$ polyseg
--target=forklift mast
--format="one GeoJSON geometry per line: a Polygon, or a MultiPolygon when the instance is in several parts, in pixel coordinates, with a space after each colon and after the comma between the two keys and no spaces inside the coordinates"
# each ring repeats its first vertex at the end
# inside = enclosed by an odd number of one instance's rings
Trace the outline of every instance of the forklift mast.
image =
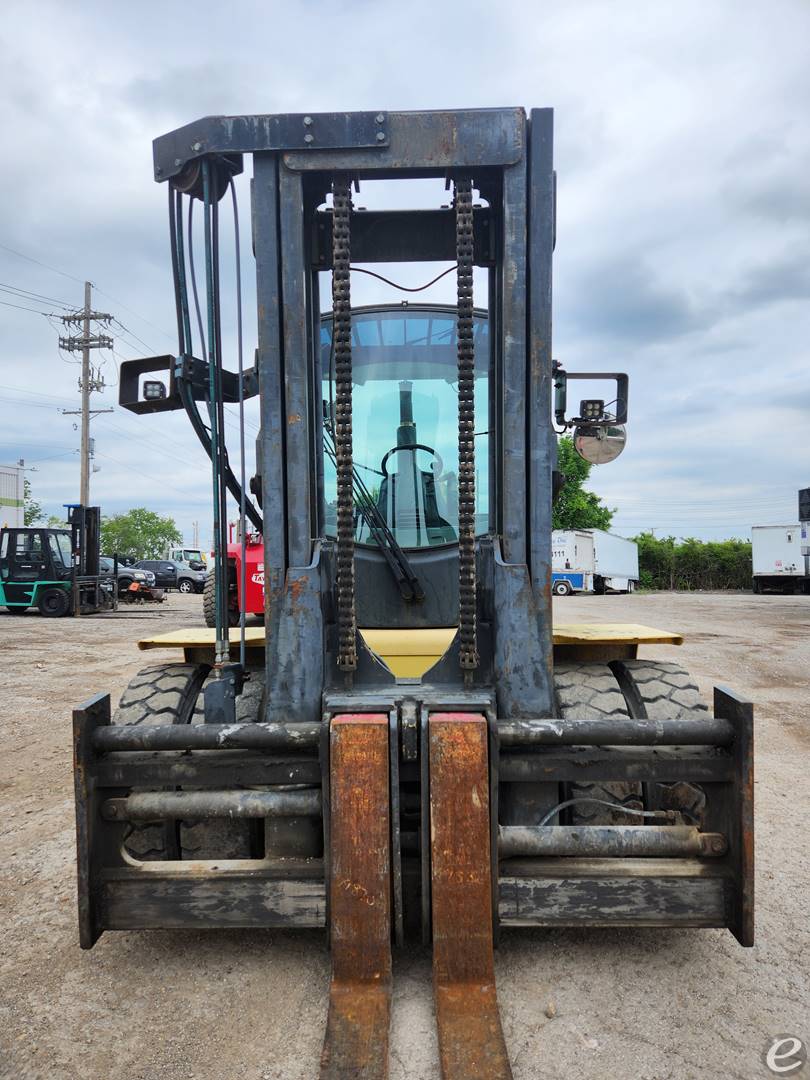
{"type": "MultiPolygon", "coordinates": [[[[555,442],[551,422],[551,266],[554,221],[551,110],[504,109],[450,113],[384,113],[301,118],[301,146],[282,153],[254,153],[253,211],[259,313],[258,372],[262,407],[261,478],[264,513],[266,617],[269,635],[279,646],[267,653],[267,718],[316,719],[321,713],[323,691],[397,694],[394,677],[371,654],[356,627],[418,628],[460,626],[451,648],[429,675],[430,687],[497,689],[499,716],[547,715],[551,707],[551,621],[550,592],[551,477],[555,442]],[[459,503],[458,541],[408,550],[408,561],[429,600],[405,603],[377,545],[355,545],[351,511],[353,357],[362,365],[363,338],[352,332],[349,261],[365,264],[405,261],[457,263],[459,307],[447,346],[458,387],[458,491],[466,483],[466,499],[459,503]],[[319,271],[333,273],[333,342],[336,406],[337,538],[326,536],[322,454],[323,428],[319,271]],[[447,208],[354,212],[350,187],[415,176],[440,178],[452,187],[454,206],[447,208]],[[461,513],[475,501],[475,475],[462,476],[476,421],[488,432],[489,521],[479,538],[461,513]],[[488,384],[488,415],[476,418],[473,409],[473,266],[484,269],[489,330],[487,354],[475,359],[488,384]],[[341,524],[341,498],[349,502],[348,524],[341,524]],[[482,205],[473,207],[473,189],[479,191],[482,205]]],[[[448,358],[431,356],[434,366],[445,369],[448,358]]],[[[402,437],[392,426],[390,447],[402,437]]],[[[409,356],[398,364],[407,377],[409,356]]],[[[395,344],[386,355],[397,365],[395,344]]]]}
{"type": "MultiPolygon", "coordinates": [[[[218,228],[217,206],[247,152],[253,155],[252,230],[257,276],[258,340],[255,370],[240,381],[242,393],[260,392],[261,424],[253,489],[261,496],[267,635],[276,645],[266,655],[266,720],[317,720],[329,692],[402,697],[393,674],[371,653],[357,628],[419,629],[458,626],[457,635],[425,685],[486,696],[504,719],[551,714],[552,705],[550,558],[552,483],[557,444],[552,424],[551,275],[555,211],[552,110],[511,108],[444,112],[395,112],[207,118],[155,141],[155,177],[168,183],[182,355],[127,363],[122,373],[121,402],[138,412],[183,407],[193,416],[215,367],[223,401],[236,401],[239,377],[221,367],[218,294],[209,313],[208,362],[193,357],[182,232],[184,194],[203,201],[207,233],[218,228]],[[351,308],[350,263],[455,262],[459,297],[448,332],[418,351],[391,335],[375,351],[356,323],[364,316],[351,308]],[[385,359],[399,380],[402,424],[390,426],[393,459],[354,460],[351,399],[385,359]],[[453,476],[439,477],[424,439],[419,450],[402,445],[412,403],[428,378],[441,379],[457,399],[453,476]],[[416,210],[354,210],[352,187],[415,178],[437,178],[451,188],[452,205],[416,210]],[[391,519],[392,492],[402,501],[414,478],[420,490],[410,498],[412,525],[432,512],[438,524],[419,547],[391,519]],[[361,500],[361,516],[373,519],[358,543],[356,475],[386,471],[385,460],[396,468],[380,480],[381,497],[361,500]],[[332,271],[332,316],[326,335],[321,323],[320,274],[332,271]],[[171,391],[139,392],[139,378],[159,370],[171,371],[171,391]],[[451,523],[437,512],[436,487],[456,502],[451,523]],[[324,492],[332,469],[337,496],[328,508],[324,492]],[[486,488],[485,521],[476,498],[476,483],[486,488]],[[486,460],[474,444],[485,433],[486,460]],[[482,297],[473,309],[473,279],[482,297]]],[[[418,310],[409,324],[401,309],[385,318],[390,331],[416,335],[418,310]]],[[[221,450],[213,447],[232,495],[244,496],[221,450]]],[[[227,606],[227,577],[219,590],[227,606]]]]}

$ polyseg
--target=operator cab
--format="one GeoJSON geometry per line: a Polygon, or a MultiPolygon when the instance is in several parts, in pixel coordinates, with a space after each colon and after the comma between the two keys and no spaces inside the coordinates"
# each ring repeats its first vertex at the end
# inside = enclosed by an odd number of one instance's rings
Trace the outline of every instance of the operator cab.
{"type": "Polygon", "coordinates": [[[0,531],[0,580],[11,583],[25,583],[46,580],[63,580],[71,575],[71,535],[69,530],[62,530],[39,528],[7,528],[0,531]]]}
{"type": "MultiPolygon", "coordinates": [[[[448,306],[399,304],[356,309],[352,311],[353,447],[354,471],[355,543],[375,546],[375,507],[402,549],[412,550],[458,543],[458,375],[457,310],[448,306]]],[[[475,433],[476,502],[475,509],[476,533],[489,532],[489,338],[486,312],[476,312],[474,320],[475,380],[475,410],[480,430],[475,433]]],[[[325,533],[336,536],[337,484],[334,449],[334,352],[330,314],[321,320],[321,361],[323,376],[325,533]]]]}

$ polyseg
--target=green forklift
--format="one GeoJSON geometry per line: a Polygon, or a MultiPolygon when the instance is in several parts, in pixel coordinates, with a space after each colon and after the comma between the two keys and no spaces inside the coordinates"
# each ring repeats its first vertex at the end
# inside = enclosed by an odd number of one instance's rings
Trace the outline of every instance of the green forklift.
{"type": "Polygon", "coordinates": [[[45,617],[93,614],[116,607],[115,577],[102,574],[99,564],[99,536],[100,508],[71,505],[68,509],[68,528],[39,527],[7,528],[0,529],[0,604],[11,614],[24,614],[34,606],[45,617]]]}

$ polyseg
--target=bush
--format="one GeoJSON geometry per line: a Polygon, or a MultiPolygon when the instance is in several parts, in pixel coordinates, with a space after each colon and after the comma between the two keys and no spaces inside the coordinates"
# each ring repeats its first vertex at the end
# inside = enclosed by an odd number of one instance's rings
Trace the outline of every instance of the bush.
{"type": "Polygon", "coordinates": [[[676,590],[696,590],[749,589],[752,579],[751,541],[734,539],[704,542],[690,537],[679,542],[673,537],[657,538],[651,533],[643,533],[634,538],[639,548],[639,582],[641,588],[676,590]]]}

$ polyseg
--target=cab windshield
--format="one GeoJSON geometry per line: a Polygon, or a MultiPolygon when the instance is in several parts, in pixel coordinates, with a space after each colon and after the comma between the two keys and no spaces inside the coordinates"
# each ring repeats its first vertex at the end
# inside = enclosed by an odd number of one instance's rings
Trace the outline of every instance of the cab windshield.
{"type": "Polygon", "coordinates": [[[60,532],[52,532],[48,534],[49,545],[54,562],[57,568],[69,568],[71,565],[71,556],[70,533],[58,531],[60,532]]]}
{"type": "MultiPolygon", "coordinates": [[[[355,541],[372,544],[375,506],[402,548],[415,549],[458,542],[458,412],[456,310],[399,307],[391,310],[354,311],[352,317],[353,431],[355,541]]],[[[488,459],[489,425],[489,342],[486,315],[477,315],[474,320],[476,445],[476,533],[486,533],[489,520],[488,459]]],[[[324,413],[324,480],[327,535],[335,536],[337,491],[333,433],[334,403],[334,362],[331,317],[321,323],[324,413]]]]}

